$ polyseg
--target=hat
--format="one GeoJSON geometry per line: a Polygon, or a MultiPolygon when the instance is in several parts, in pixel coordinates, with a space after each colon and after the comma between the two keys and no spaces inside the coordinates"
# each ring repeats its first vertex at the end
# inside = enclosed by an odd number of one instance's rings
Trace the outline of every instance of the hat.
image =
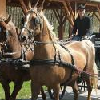
{"type": "Polygon", "coordinates": [[[81,4],[78,6],[78,10],[81,9],[85,9],[85,5],[81,4]]]}

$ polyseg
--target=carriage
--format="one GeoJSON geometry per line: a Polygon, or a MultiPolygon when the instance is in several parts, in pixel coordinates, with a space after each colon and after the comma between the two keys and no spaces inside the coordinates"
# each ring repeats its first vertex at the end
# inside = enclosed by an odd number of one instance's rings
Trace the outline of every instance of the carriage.
{"type": "MultiPolygon", "coordinates": [[[[16,60],[17,57],[16,57],[16,49],[13,48],[13,49],[11,48],[11,50],[15,50],[13,55],[10,55],[11,56],[10,58],[12,59],[6,59],[6,60],[3,59],[3,60],[1,59],[1,63],[4,64],[6,63],[9,64],[9,63],[12,64],[14,66],[14,65],[17,65],[17,66],[23,66],[24,64],[30,64],[31,63],[33,65],[33,63],[37,63],[37,61],[34,60],[34,61],[31,62],[27,62],[25,61],[25,62],[23,60],[20,60],[20,59],[16,60]]],[[[3,54],[3,56],[9,56],[7,54],[4,54],[5,51],[4,50],[10,47],[8,45],[6,46],[7,48],[3,48],[2,50],[4,51],[0,53],[3,54]]],[[[14,96],[17,94],[17,92],[15,92],[11,95],[12,97],[9,97],[9,95],[7,94],[8,97],[6,98],[15,99],[15,97],[13,97],[14,96]]],[[[1,21],[1,24],[2,24],[3,28],[8,28],[5,26],[5,23],[3,21],[1,21]]],[[[20,53],[17,56],[22,55],[20,54],[21,53],[21,50],[19,50],[19,48],[21,48],[21,47],[18,47],[18,51],[20,51],[20,53]]],[[[69,65],[67,65],[67,66],[72,66],[73,69],[75,67],[68,63],[69,65]]],[[[29,56],[30,50],[28,51],[28,54],[26,54],[26,56],[29,56]]],[[[11,34],[12,33],[12,36],[13,36],[12,30],[9,30],[11,34]]],[[[53,60],[50,60],[51,61],[51,64],[55,62],[53,60]]],[[[49,62],[48,60],[47,61],[46,60],[45,61],[47,64],[50,64],[48,63],[49,62]]],[[[38,61],[38,63],[44,63],[42,61],[38,61]]],[[[34,42],[35,44],[38,44],[38,42],[37,41],[34,42]]],[[[97,42],[96,42],[97,41],[95,37],[95,45],[97,42]]],[[[66,63],[63,63],[64,66],[66,66],[66,63]]],[[[20,70],[22,74],[23,69],[20,70]]],[[[38,56],[35,55],[35,57],[37,58],[39,55],[38,56]]],[[[59,61],[58,62],[56,62],[58,65],[59,61]]],[[[28,72],[24,72],[24,74],[28,72]]],[[[20,90],[21,86],[19,87],[20,90]]],[[[15,29],[14,29],[14,32],[15,32],[15,29]]],[[[29,33],[32,33],[29,31],[29,33]]],[[[3,45],[5,47],[4,45],[5,45],[5,43],[3,45]]],[[[38,53],[35,53],[35,54],[38,54],[38,53]]],[[[29,79],[29,76],[28,76],[28,79],[29,79]]],[[[34,81],[34,78],[32,79],[34,81]]],[[[19,82],[15,84],[18,84],[19,82]]],[[[88,99],[91,97],[88,97],[88,99]]],[[[33,54],[31,53],[31,55],[33,54]]],[[[78,94],[76,93],[76,95],[78,94]]],[[[22,32],[24,32],[22,31],[22,32]]],[[[40,43],[41,44],[41,42],[40,43]]],[[[37,52],[35,51],[35,52],[37,52]]],[[[18,75],[18,73],[17,74],[18,75]]],[[[37,80],[35,79],[35,80],[37,80]]],[[[4,80],[3,81],[4,82],[4,80]]],[[[21,83],[21,84],[23,84],[21,83]]],[[[77,84],[75,83],[75,84],[77,84]]],[[[6,87],[4,86],[4,87],[6,87]]],[[[77,91],[75,90],[75,91],[77,91]]],[[[33,94],[33,95],[35,95],[33,94]]],[[[32,98],[34,98],[32,97],[32,98]]],[[[76,98],[78,98],[76,97],[76,98]]],[[[24,11],[24,10],[23,10],[24,11]]],[[[31,11],[30,12],[31,12],[31,11]]],[[[25,12],[24,12],[25,13],[25,12]]],[[[43,17],[43,16],[42,17],[43,17]]],[[[44,18],[45,19],[45,18],[44,18]]],[[[6,23],[7,24],[7,23],[6,23]]],[[[37,24],[37,23],[36,23],[37,24]]],[[[43,23],[42,23],[43,24],[43,23]]],[[[49,25],[48,25],[49,26],[49,25]]],[[[25,27],[24,27],[25,28],[25,27]]],[[[44,34],[45,35],[45,34],[44,34]]],[[[5,38],[4,38],[5,39],[5,38]]],[[[18,39],[18,38],[17,38],[18,39]]],[[[26,38],[25,38],[26,39],[26,38]]],[[[9,41],[9,40],[8,40],[9,41]]],[[[49,43],[48,43],[49,44],[49,43]]],[[[19,45],[20,46],[20,45],[19,45]]],[[[65,51],[65,50],[64,50],[65,51]]],[[[44,52],[43,52],[44,53],[44,52]]],[[[59,53],[59,52],[58,53],[59,53]]],[[[59,56],[60,57],[60,56],[59,56]]],[[[60,58],[59,58],[60,59],[60,58]]],[[[72,58],[73,59],[73,58],[72,58]]],[[[75,69],[76,70],[76,69],[75,69]]],[[[29,74],[29,73],[28,74],[29,74]]],[[[23,76],[24,77],[24,76],[23,76]]],[[[26,80],[26,79],[25,79],[26,80]]],[[[33,83],[32,83],[33,84],[33,83]]],[[[66,86],[66,85],[65,85],[66,86]]],[[[74,88],[74,87],[73,88],[74,88]]],[[[37,96],[37,95],[36,95],[37,96]]]]}

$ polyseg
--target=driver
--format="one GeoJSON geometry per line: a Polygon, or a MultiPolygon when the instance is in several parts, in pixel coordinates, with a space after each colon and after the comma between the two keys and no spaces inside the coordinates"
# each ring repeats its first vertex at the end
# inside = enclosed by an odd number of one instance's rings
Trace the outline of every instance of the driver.
{"type": "Polygon", "coordinates": [[[91,28],[90,22],[90,18],[87,16],[85,16],[85,5],[82,4],[78,6],[78,16],[74,22],[74,25],[72,33],[72,40],[74,40],[81,41],[83,37],[84,38],[86,36],[90,35],[90,26],[91,28]]]}

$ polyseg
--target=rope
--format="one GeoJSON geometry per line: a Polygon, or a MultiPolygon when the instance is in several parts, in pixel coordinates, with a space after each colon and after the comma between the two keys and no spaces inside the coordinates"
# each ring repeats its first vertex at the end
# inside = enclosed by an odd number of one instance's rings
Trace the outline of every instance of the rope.
{"type": "Polygon", "coordinates": [[[76,71],[77,69],[78,73],[87,74],[89,76],[97,78],[98,77],[94,76],[99,74],[92,74],[86,71],[80,70],[80,69],[76,67],[76,71]]]}
{"type": "Polygon", "coordinates": [[[66,42],[62,41],[64,42],[60,41],[48,41],[44,42],[38,41],[34,41],[32,42],[36,45],[37,44],[66,44],[72,41],[66,41],[68,42],[64,41],[66,42]]]}
{"type": "Polygon", "coordinates": [[[36,60],[38,59],[34,60],[28,61],[20,59],[14,59],[8,58],[10,59],[0,59],[0,66],[3,62],[4,65],[4,63],[8,63],[13,64],[19,67],[22,66],[20,67],[25,67],[22,65],[30,64],[31,65],[35,65],[48,64],[53,64],[62,65],[60,66],[71,68],[73,70],[78,72],[78,74],[82,74],[80,73],[85,74],[86,74],[92,77],[98,78],[97,77],[93,75],[99,75],[97,74],[92,74],[88,72],[84,71],[83,71],[79,69],[73,65],[72,64],[61,61],[58,60],[54,61],[54,59],[50,59],[40,60],[36,60]]]}
{"type": "Polygon", "coordinates": [[[97,77],[93,75],[99,75],[97,74],[92,74],[88,72],[78,69],[76,66],[71,64],[72,63],[67,63],[63,61],[58,60],[54,61],[54,59],[47,59],[43,60],[39,59],[41,60],[37,59],[36,60],[32,60],[31,59],[30,64],[34,65],[37,64],[35,65],[48,64],[53,64],[62,65],[63,67],[67,67],[72,69],[73,70],[78,72],[78,74],[85,74],[89,76],[97,78],[97,77]]]}

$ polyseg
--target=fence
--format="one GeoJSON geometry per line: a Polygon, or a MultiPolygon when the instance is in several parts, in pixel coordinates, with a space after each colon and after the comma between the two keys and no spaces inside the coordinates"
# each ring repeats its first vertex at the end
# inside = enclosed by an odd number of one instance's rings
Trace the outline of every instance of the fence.
{"type": "Polygon", "coordinates": [[[23,13],[21,8],[19,7],[15,7],[7,6],[7,9],[6,10],[8,15],[11,15],[12,21],[15,25],[16,27],[21,28],[22,27],[22,23],[21,20],[23,16],[23,13]]]}

